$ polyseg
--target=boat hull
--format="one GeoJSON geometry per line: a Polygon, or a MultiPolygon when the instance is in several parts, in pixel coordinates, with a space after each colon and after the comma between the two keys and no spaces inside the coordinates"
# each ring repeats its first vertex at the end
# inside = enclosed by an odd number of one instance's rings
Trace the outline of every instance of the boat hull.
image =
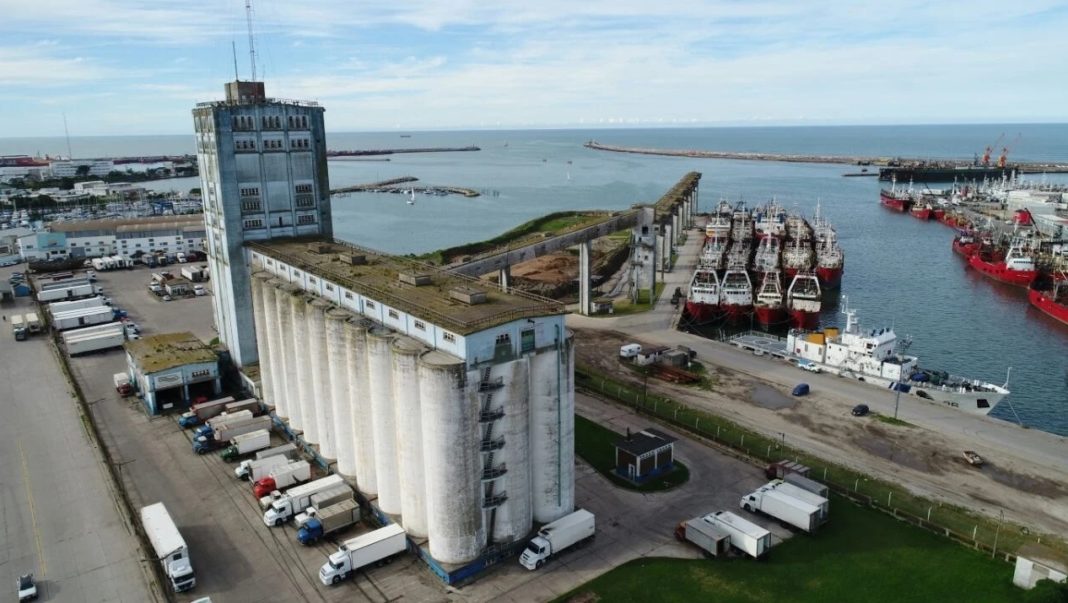
{"type": "Polygon", "coordinates": [[[731,322],[739,322],[748,317],[753,311],[753,305],[731,304],[724,304],[721,308],[726,319],[731,322]]]}
{"type": "Polygon", "coordinates": [[[1016,286],[1025,287],[1029,286],[1034,280],[1037,273],[1035,270],[1010,270],[1005,266],[1004,262],[989,262],[984,260],[977,254],[969,257],[969,265],[984,275],[997,281],[1016,286]]]}
{"type": "Polygon", "coordinates": [[[783,323],[786,319],[786,310],[781,306],[776,307],[756,305],[754,308],[754,312],[756,320],[761,326],[769,326],[783,323]]]}
{"type": "Polygon", "coordinates": [[[1048,292],[1031,289],[1029,292],[1029,300],[1030,304],[1045,314],[1062,323],[1068,326],[1068,306],[1058,303],[1048,292]]]}
{"type": "Polygon", "coordinates": [[[819,312],[790,308],[788,312],[790,319],[791,325],[796,328],[803,329],[814,329],[818,326],[819,320],[819,312]]]}
{"type": "Polygon", "coordinates": [[[969,258],[977,252],[980,247],[980,243],[976,241],[968,242],[963,242],[959,239],[954,239],[952,245],[953,251],[967,258],[969,258]]]}
{"type": "Polygon", "coordinates": [[[710,322],[716,318],[719,312],[719,308],[715,305],[690,301],[686,301],[686,310],[691,320],[699,324],[710,322]]]}
{"type": "Polygon", "coordinates": [[[913,207],[909,212],[912,216],[923,221],[929,221],[932,216],[932,210],[928,208],[917,208],[913,207]]]}
{"type": "Polygon", "coordinates": [[[884,192],[880,192],[880,201],[883,206],[895,211],[904,213],[908,210],[911,204],[911,200],[906,198],[900,198],[894,197],[884,192]]]}
{"type": "Polygon", "coordinates": [[[841,267],[831,268],[827,267],[817,267],[816,274],[820,282],[821,287],[825,289],[840,289],[843,270],[841,267]]]}
{"type": "Polygon", "coordinates": [[[881,377],[857,372],[844,368],[817,363],[813,363],[828,373],[857,380],[878,388],[894,390],[897,386],[903,393],[930,403],[947,407],[959,411],[978,416],[986,416],[1008,393],[989,391],[960,391],[955,388],[943,388],[911,382],[902,387],[891,380],[881,377]]]}

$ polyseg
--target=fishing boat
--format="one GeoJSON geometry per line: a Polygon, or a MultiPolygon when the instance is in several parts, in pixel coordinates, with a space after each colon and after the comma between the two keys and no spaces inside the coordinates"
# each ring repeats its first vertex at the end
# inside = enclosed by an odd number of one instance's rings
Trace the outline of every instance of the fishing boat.
{"type": "Polygon", "coordinates": [[[786,295],[786,307],[793,326],[797,328],[808,329],[815,328],[818,324],[818,319],[822,304],[822,294],[818,279],[813,273],[799,273],[793,278],[786,295]]]}
{"type": "Polygon", "coordinates": [[[841,332],[835,327],[816,332],[794,329],[787,336],[787,352],[793,362],[805,361],[813,363],[826,372],[858,380],[874,386],[898,391],[971,414],[986,415],[1009,393],[1008,380],[1001,386],[978,380],[951,375],[943,371],[921,368],[918,358],[904,354],[912,340],[900,341],[892,328],[862,330],[856,317],[856,312],[848,307],[847,300],[843,300],[843,312],[846,316],[846,328],[841,332]]]}
{"type": "Polygon", "coordinates": [[[757,322],[765,327],[785,322],[786,314],[780,272],[772,271],[764,274],[761,286],[754,300],[754,312],[757,322]]]}
{"type": "Polygon", "coordinates": [[[1029,303],[1040,311],[1064,324],[1068,325],[1068,285],[1065,274],[1061,273],[1054,276],[1044,275],[1034,281],[1029,289],[1029,303]]]}
{"type": "Polygon", "coordinates": [[[823,289],[838,289],[841,285],[842,274],[844,270],[844,252],[837,242],[836,235],[821,241],[816,250],[816,274],[823,289]]]}
{"type": "Polygon", "coordinates": [[[811,247],[811,242],[806,242],[792,238],[788,242],[783,252],[782,261],[783,269],[787,279],[792,280],[799,272],[812,270],[814,261],[814,253],[811,247]]]}
{"type": "Polygon", "coordinates": [[[995,280],[1011,285],[1025,287],[1029,286],[1034,280],[1037,273],[1033,256],[1018,242],[1014,242],[1004,257],[999,259],[996,251],[988,251],[981,248],[968,258],[969,265],[984,275],[995,280]]]}
{"type": "Polygon", "coordinates": [[[707,239],[702,249],[702,252],[698,259],[699,265],[706,268],[710,268],[714,270],[721,270],[725,268],[727,263],[727,257],[728,243],[726,238],[716,237],[712,237],[707,239]]]}
{"type": "Polygon", "coordinates": [[[731,213],[715,212],[709,219],[706,225],[705,230],[706,237],[710,239],[715,238],[726,240],[730,237],[731,231],[731,213]]]}
{"type": "Polygon", "coordinates": [[[720,291],[720,309],[730,321],[737,321],[751,313],[753,309],[753,290],[751,281],[747,272],[744,268],[729,268],[725,273],[721,282],[720,291]]]}
{"type": "Polygon", "coordinates": [[[689,293],[686,303],[686,310],[691,320],[698,324],[704,324],[716,318],[718,314],[720,301],[720,285],[716,270],[712,268],[699,266],[695,271],[690,284],[689,293]]]}
{"type": "Polygon", "coordinates": [[[752,264],[752,269],[759,277],[770,272],[778,272],[780,268],[780,239],[772,234],[765,234],[758,245],[752,264]]]}
{"type": "Polygon", "coordinates": [[[934,209],[930,203],[924,203],[922,204],[917,204],[909,209],[909,213],[914,217],[923,221],[927,221],[932,220],[934,209]]]}
{"type": "Polygon", "coordinates": [[[975,232],[969,229],[963,229],[958,231],[957,236],[953,239],[952,246],[953,251],[967,258],[970,257],[979,250],[981,243],[975,232]]]}
{"type": "Polygon", "coordinates": [[[748,270],[752,254],[751,239],[745,239],[743,240],[734,240],[731,244],[727,256],[727,267],[731,269],[740,270],[748,270]]]}
{"type": "Polygon", "coordinates": [[[892,210],[902,213],[908,211],[914,201],[911,183],[908,189],[898,189],[896,185],[896,178],[890,189],[880,189],[880,201],[882,205],[892,210]]]}
{"type": "Polygon", "coordinates": [[[753,218],[743,201],[737,205],[733,211],[732,218],[731,239],[735,242],[744,241],[748,241],[753,238],[754,228],[753,218]]]}
{"type": "Polygon", "coordinates": [[[754,217],[754,229],[757,237],[771,236],[780,238],[785,236],[786,211],[775,201],[773,200],[757,210],[754,217]]]}
{"type": "Polygon", "coordinates": [[[812,240],[813,231],[811,227],[801,214],[797,213],[791,213],[786,219],[785,225],[786,237],[791,240],[804,242],[812,240]]]}

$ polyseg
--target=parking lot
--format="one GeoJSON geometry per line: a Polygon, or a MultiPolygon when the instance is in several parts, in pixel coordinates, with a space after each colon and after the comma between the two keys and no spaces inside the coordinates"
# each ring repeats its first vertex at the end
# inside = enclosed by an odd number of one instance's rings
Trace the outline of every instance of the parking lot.
{"type": "MultiPolygon", "coordinates": [[[[690,468],[690,483],[670,492],[645,494],[617,489],[581,461],[576,472],[576,503],[597,515],[597,536],[592,544],[561,556],[537,572],[529,572],[511,559],[472,584],[458,589],[446,587],[413,556],[404,556],[391,565],[362,572],[349,582],[326,588],[316,575],[327,554],[336,550],[336,541],[305,548],[297,542],[293,528],[267,528],[247,482],[235,480],[231,465],[215,455],[196,456],[191,450],[190,435],[178,428],[175,415],[149,418],[136,398],[120,398],[114,390],[111,375],[126,369],[123,351],[117,350],[73,358],[72,367],[86,395],[103,440],[113,454],[121,479],[135,507],[165,501],[188,544],[199,583],[193,593],[179,597],[183,602],[210,594],[213,601],[389,601],[399,599],[422,601],[526,601],[551,599],[630,559],[649,555],[697,558],[699,550],[675,541],[672,532],[678,521],[720,509],[736,510],[741,495],[764,482],[759,470],[682,437],[676,444],[676,456],[690,468]]],[[[206,342],[214,339],[210,296],[181,298],[166,303],[148,290],[151,270],[142,267],[98,274],[98,286],[141,327],[142,335],[189,330],[206,342]]],[[[576,402],[581,413],[620,432],[648,427],[648,423],[628,411],[579,395],[576,402]]],[[[748,515],[780,537],[789,535],[784,529],[748,515]]],[[[343,540],[369,529],[362,525],[339,536],[343,540]]]]}

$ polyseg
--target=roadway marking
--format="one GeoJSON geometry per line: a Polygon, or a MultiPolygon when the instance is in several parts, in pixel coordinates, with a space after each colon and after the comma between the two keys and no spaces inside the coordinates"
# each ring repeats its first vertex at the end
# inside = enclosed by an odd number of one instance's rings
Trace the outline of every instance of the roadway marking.
{"type": "Polygon", "coordinates": [[[31,517],[34,535],[40,566],[40,578],[46,577],[47,572],[47,565],[42,546],[37,522],[34,498],[32,492],[28,467],[21,440],[18,440],[17,443],[19,451],[23,476],[31,517]]]}

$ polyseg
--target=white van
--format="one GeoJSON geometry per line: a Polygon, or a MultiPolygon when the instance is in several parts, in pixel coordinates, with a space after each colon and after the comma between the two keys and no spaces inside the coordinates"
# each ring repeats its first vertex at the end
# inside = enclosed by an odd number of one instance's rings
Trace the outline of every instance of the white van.
{"type": "Polygon", "coordinates": [[[642,348],[640,344],[636,344],[632,343],[621,346],[620,351],[620,358],[634,358],[641,353],[642,348]]]}

